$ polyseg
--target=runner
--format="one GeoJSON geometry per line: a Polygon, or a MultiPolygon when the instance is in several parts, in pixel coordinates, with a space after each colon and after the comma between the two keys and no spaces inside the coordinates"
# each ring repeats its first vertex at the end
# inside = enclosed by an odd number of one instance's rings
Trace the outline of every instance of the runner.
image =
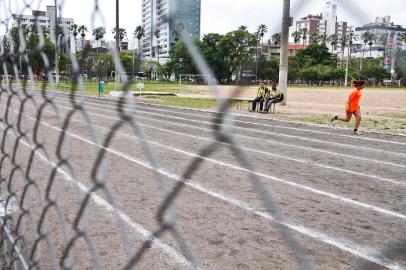
{"type": "Polygon", "coordinates": [[[352,115],[354,115],[356,119],[353,133],[361,136],[362,132],[358,131],[359,125],[360,127],[361,117],[361,113],[359,103],[360,100],[362,95],[361,91],[365,86],[365,81],[355,81],[354,80],[353,85],[355,88],[353,92],[350,95],[346,104],[345,110],[346,112],[346,117],[344,118],[338,116],[334,116],[330,121],[339,120],[344,122],[348,122],[352,119],[352,115]]]}

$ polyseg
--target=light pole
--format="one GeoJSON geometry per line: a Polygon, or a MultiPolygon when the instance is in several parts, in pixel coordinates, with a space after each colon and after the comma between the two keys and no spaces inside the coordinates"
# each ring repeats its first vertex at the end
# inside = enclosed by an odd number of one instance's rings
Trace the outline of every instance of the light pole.
{"type": "Polygon", "coordinates": [[[58,19],[57,4],[57,0],[54,1],[55,5],[55,34],[54,32],[55,38],[55,81],[57,85],[59,82],[59,55],[58,36],[58,19]]]}
{"type": "Polygon", "coordinates": [[[134,81],[135,71],[135,40],[136,36],[134,32],[133,46],[132,50],[133,48],[132,63],[132,78],[134,81]]]}
{"type": "Polygon", "coordinates": [[[281,105],[287,105],[287,89],[288,67],[288,56],[289,50],[288,46],[289,38],[290,16],[290,0],[284,0],[283,7],[282,29],[281,48],[280,62],[279,81],[279,89],[283,92],[284,98],[281,105]]]}
{"type": "Polygon", "coordinates": [[[350,30],[348,44],[347,58],[346,61],[345,78],[345,87],[349,86],[348,85],[348,80],[349,64],[349,60],[351,56],[351,47],[353,42],[353,36],[352,27],[350,27],[350,30]]]}
{"type": "Polygon", "coordinates": [[[116,37],[115,36],[116,46],[116,51],[115,55],[116,59],[115,68],[115,91],[116,89],[116,92],[120,82],[120,78],[118,70],[118,64],[120,60],[120,56],[119,58],[120,52],[120,48],[119,29],[119,0],[116,0],[116,29],[115,33],[116,37]]]}

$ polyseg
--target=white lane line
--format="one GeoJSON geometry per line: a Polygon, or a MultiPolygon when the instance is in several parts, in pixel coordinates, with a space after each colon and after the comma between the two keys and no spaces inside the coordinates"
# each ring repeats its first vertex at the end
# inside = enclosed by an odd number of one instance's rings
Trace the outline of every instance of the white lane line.
{"type": "MultiPolygon", "coordinates": [[[[271,144],[284,146],[292,148],[296,148],[309,151],[322,153],[332,155],[335,157],[337,156],[354,159],[381,164],[402,168],[406,168],[406,165],[403,165],[395,163],[361,157],[348,154],[344,154],[336,152],[325,150],[309,147],[289,144],[287,143],[278,142],[261,138],[257,138],[244,135],[241,135],[236,133],[232,133],[233,136],[240,137],[245,139],[254,140],[262,142],[266,142],[271,144]]],[[[177,122],[170,122],[171,125],[183,126],[187,127],[202,130],[206,130],[202,128],[188,124],[181,124],[177,122]]],[[[164,121],[155,118],[138,115],[136,117],[164,123],[164,124],[168,124],[168,121],[164,121]]],[[[93,109],[104,111],[111,112],[113,111],[93,106],[94,107],[87,106],[93,109]]],[[[189,120],[184,118],[179,118],[182,120],[189,120]]],[[[161,116],[160,114],[150,113],[156,115],[161,116]]],[[[106,106],[100,105],[106,107],[113,107],[111,106],[106,106]]],[[[205,123],[212,124],[207,122],[205,123]]]]}
{"type": "MultiPolygon", "coordinates": [[[[335,137],[342,137],[360,140],[373,141],[383,143],[393,144],[398,145],[406,145],[406,143],[401,142],[378,139],[366,137],[357,136],[355,137],[351,135],[312,130],[303,128],[297,128],[293,127],[276,125],[272,124],[272,125],[260,123],[244,121],[235,119],[236,122],[246,123],[264,126],[271,127],[275,127],[294,130],[302,131],[319,134],[327,135],[331,135],[335,137]]],[[[299,124],[313,127],[331,129],[338,129],[327,126],[322,126],[294,121],[290,121],[278,119],[259,117],[257,117],[235,113],[229,113],[232,115],[243,118],[248,118],[264,120],[265,121],[270,120],[276,122],[294,124],[299,124]]],[[[179,110],[197,112],[202,112],[207,114],[211,114],[216,113],[208,110],[200,109],[179,107],[166,105],[154,104],[149,104],[141,102],[136,102],[137,104],[141,104],[145,106],[150,106],[151,110],[151,107],[170,108],[179,110]]],[[[90,100],[108,102],[116,102],[116,100],[106,99],[108,100],[101,100],[92,96],[85,96],[90,100]]],[[[199,116],[202,117],[202,115],[193,113],[183,113],[183,114],[199,116]]],[[[64,99],[66,95],[58,92],[54,92],[64,99]]],[[[173,110],[165,110],[170,112],[174,112],[173,110]]],[[[176,113],[182,114],[182,112],[175,112],[176,113]]],[[[213,116],[206,116],[211,118],[213,116]]],[[[342,130],[347,130],[346,128],[342,130]]]]}
{"type": "MultiPolygon", "coordinates": [[[[83,184],[75,179],[68,173],[64,170],[58,167],[56,163],[50,160],[44,155],[37,150],[39,149],[34,149],[31,145],[24,140],[18,141],[27,147],[31,150],[36,150],[35,153],[42,161],[49,164],[52,169],[57,169],[57,172],[63,176],[67,182],[69,182],[77,187],[85,194],[91,194],[91,198],[94,203],[107,211],[116,215],[131,228],[144,240],[152,240],[152,248],[161,250],[172,259],[175,263],[186,266],[192,269],[195,269],[189,261],[185,257],[163,242],[159,239],[154,237],[152,233],[144,228],[143,226],[133,221],[129,216],[119,209],[113,206],[105,200],[96,194],[91,192],[91,190],[83,184]]],[[[0,128],[4,130],[4,126],[0,128]]],[[[57,128],[54,129],[58,130],[57,128]]]]}
{"type": "MultiPolygon", "coordinates": [[[[376,175],[368,174],[363,173],[351,170],[344,169],[337,167],[322,164],[308,160],[304,159],[294,158],[290,157],[267,152],[241,146],[237,147],[242,150],[250,152],[274,157],[303,164],[306,164],[322,168],[359,176],[373,179],[377,181],[387,182],[393,184],[397,185],[406,186],[406,182],[402,182],[394,179],[388,178],[384,178],[376,175]]],[[[204,141],[211,141],[212,139],[206,137],[202,137],[188,134],[171,130],[161,128],[140,123],[138,125],[148,128],[178,135],[204,141]]],[[[101,118],[105,118],[113,120],[119,120],[119,118],[102,115],[88,111],[87,113],[96,117],[101,118]]],[[[108,130],[107,128],[100,126],[94,124],[94,128],[95,127],[102,129],[108,130]]],[[[202,128],[200,129],[209,132],[212,130],[202,128]]],[[[63,108],[69,109],[68,107],[62,106],[58,107],[63,108]]],[[[225,145],[229,145],[229,144],[221,142],[221,144],[225,145]]],[[[71,120],[77,122],[81,122],[78,120],[71,120]]]]}
{"type": "MultiPolygon", "coordinates": [[[[22,269],[26,270],[31,269],[25,259],[19,247],[16,243],[11,232],[10,231],[7,226],[4,226],[4,222],[3,222],[2,218],[0,218],[0,222],[1,230],[5,231],[4,232],[15,252],[17,254],[18,260],[21,264],[22,269]]],[[[9,269],[12,269],[11,265],[9,269]]]]}
{"type": "MultiPolygon", "coordinates": [[[[261,134],[266,133],[270,135],[275,135],[308,141],[313,142],[331,145],[352,149],[356,148],[368,151],[372,151],[394,155],[398,155],[406,157],[406,153],[402,153],[383,150],[379,149],[356,145],[341,143],[334,142],[334,141],[314,139],[301,136],[297,135],[291,135],[284,133],[275,132],[259,130],[237,126],[234,127],[242,129],[261,134]]],[[[233,121],[247,124],[251,124],[256,126],[275,127],[282,128],[299,131],[303,131],[310,132],[327,135],[331,135],[338,136],[337,134],[319,131],[314,131],[298,128],[264,124],[245,121],[235,119],[233,121]]],[[[167,112],[189,116],[191,115],[203,118],[208,118],[212,119],[215,118],[214,116],[198,114],[182,112],[165,109],[161,109],[143,106],[144,111],[141,111],[139,106],[135,111],[137,112],[152,113],[144,110],[151,110],[156,111],[167,112]]],[[[340,134],[341,136],[351,138],[362,138],[364,137],[340,134]]],[[[88,101],[88,103],[96,104],[102,106],[111,107],[111,106],[94,102],[88,101]]],[[[186,120],[196,122],[205,123],[200,121],[187,118],[181,118],[186,120]]],[[[388,142],[384,140],[374,139],[369,140],[384,143],[388,142]]],[[[392,144],[401,145],[406,145],[406,143],[396,142],[391,142],[392,144]]],[[[145,105],[145,103],[137,103],[140,104],[145,105]]],[[[228,126],[226,125],[220,125],[223,126],[228,126]]],[[[211,122],[206,122],[212,124],[211,122]]]]}
{"type": "MultiPolygon", "coordinates": [[[[334,199],[360,207],[368,209],[387,215],[399,218],[406,220],[406,215],[396,212],[364,203],[363,203],[327,192],[312,188],[305,185],[299,184],[276,177],[254,171],[250,171],[244,168],[237,166],[213,159],[204,157],[190,152],[173,147],[167,146],[151,140],[147,140],[148,143],[176,152],[180,153],[184,155],[196,158],[196,157],[201,158],[210,162],[226,167],[236,170],[246,172],[250,172],[260,177],[270,180],[285,184],[308,191],[314,193],[334,199]]],[[[120,132],[116,132],[116,134],[127,138],[139,140],[137,137],[133,136],[120,132]]],[[[109,130],[108,128],[100,127],[102,126],[92,125],[95,127],[100,129],[109,130]]]]}
{"type": "MultiPolygon", "coordinates": [[[[377,212],[381,214],[401,219],[406,221],[406,215],[379,207],[365,203],[360,202],[341,196],[320,190],[304,185],[289,181],[278,178],[254,171],[252,172],[247,169],[209,158],[199,156],[199,155],[171,147],[171,151],[172,150],[184,153],[183,154],[195,157],[199,157],[214,163],[227,167],[246,172],[250,172],[260,177],[287,185],[305,190],[309,192],[324,196],[348,204],[358,207],[363,208],[377,212]]],[[[103,148],[107,151],[133,162],[145,167],[145,163],[139,160],[132,158],[125,154],[111,148],[103,148]]],[[[74,133],[65,130],[65,133],[74,138],[81,141],[95,146],[100,146],[93,142],[74,133]]],[[[42,124],[58,131],[63,131],[58,127],[56,127],[44,121],[41,121],[41,125],[42,124]]],[[[26,117],[36,121],[36,119],[27,115],[26,117]]],[[[150,166],[146,168],[150,168],[154,169],[150,166]]],[[[121,134],[118,131],[117,134],[121,134]]]]}
{"type": "MultiPolygon", "coordinates": [[[[287,222],[284,222],[279,224],[281,224],[299,233],[337,248],[341,250],[352,254],[358,257],[391,269],[399,269],[399,265],[390,261],[388,258],[380,258],[380,255],[377,256],[378,252],[374,251],[373,252],[348,241],[342,241],[328,236],[308,228],[292,224],[287,222]]],[[[206,194],[219,199],[253,214],[275,222],[280,222],[271,215],[262,211],[257,211],[246,203],[219,193],[214,192],[207,189],[194,182],[183,182],[187,185],[206,194]]],[[[65,133],[79,140],[103,149],[117,156],[130,161],[148,169],[155,170],[152,166],[146,162],[138,160],[126,154],[110,148],[104,148],[104,147],[70,132],[65,133]]],[[[161,169],[157,170],[160,174],[176,181],[183,181],[179,175],[173,174],[161,169]]],[[[46,125],[58,131],[62,130],[46,123],[42,122],[42,124],[46,125]]]]}
{"type": "MultiPolygon", "coordinates": [[[[377,258],[368,251],[363,248],[359,250],[355,248],[357,245],[335,239],[323,234],[302,226],[299,226],[285,222],[281,223],[268,213],[261,211],[256,211],[250,206],[244,202],[207,189],[194,182],[184,182],[179,175],[173,174],[163,169],[159,169],[158,172],[162,175],[179,182],[180,181],[193,188],[211,196],[219,199],[246,211],[281,224],[304,235],[332,246],[361,258],[391,269],[399,269],[398,264],[390,262],[390,260],[385,258],[383,259],[377,258]]],[[[136,159],[126,154],[111,148],[106,148],[91,141],[70,132],[65,132],[70,136],[79,140],[98,147],[117,156],[137,164],[143,167],[151,170],[155,170],[151,165],[146,162],[136,159]]],[[[41,123],[58,131],[62,130],[44,122],[41,123]]],[[[377,252],[373,252],[373,254],[378,254],[377,252]]]]}
{"type": "MultiPolygon", "coordinates": [[[[399,145],[406,145],[406,143],[394,141],[389,141],[385,140],[366,137],[357,136],[328,132],[315,130],[311,130],[303,128],[298,128],[286,126],[276,125],[272,124],[272,125],[268,124],[253,122],[245,121],[236,119],[233,121],[246,124],[258,125],[266,127],[273,127],[292,130],[301,131],[318,134],[329,135],[336,137],[342,137],[354,139],[359,140],[363,140],[384,143],[399,145]]],[[[179,107],[167,106],[156,104],[149,104],[141,102],[136,103],[145,105],[145,107],[150,106],[148,109],[165,111],[187,115],[199,116],[209,118],[214,118],[213,116],[194,113],[188,113],[171,110],[160,109],[150,108],[153,106],[164,108],[167,107],[182,110],[187,110],[207,113],[211,114],[215,113],[212,111],[195,109],[191,108],[185,108],[179,107]]],[[[233,113],[230,114],[243,118],[256,118],[258,117],[249,116],[233,113]]],[[[281,120],[277,119],[261,118],[257,118],[260,120],[265,120],[263,121],[269,120],[277,122],[282,122],[281,120]]],[[[306,124],[308,123],[294,122],[292,123],[299,124],[306,124]]],[[[315,127],[319,126],[314,125],[315,127]]],[[[332,127],[325,127],[328,128],[332,127]]]]}
{"type": "MultiPolygon", "coordinates": [[[[264,155],[271,156],[303,164],[306,164],[319,167],[330,170],[334,170],[345,173],[364,177],[373,179],[377,181],[381,181],[390,183],[395,185],[406,186],[406,182],[402,182],[392,179],[379,177],[379,176],[368,174],[358,172],[321,164],[302,159],[288,157],[266,152],[244,147],[237,147],[240,149],[251,152],[264,155]]],[[[178,135],[196,139],[206,141],[210,141],[213,140],[209,138],[196,136],[174,131],[153,126],[139,123],[139,125],[144,127],[178,135]]],[[[149,143],[175,151],[185,151],[180,149],[175,148],[165,145],[159,143],[151,140],[147,140],[149,143]]],[[[105,118],[117,121],[119,120],[119,118],[102,115],[87,111],[88,114],[100,118],[105,118]]],[[[105,130],[109,130],[108,128],[94,124],[93,123],[93,127],[105,130]]],[[[128,135],[119,131],[120,135],[129,137],[133,139],[138,139],[137,137],[128,135]]],[[[57,107],[69,110],[70,108],[60,105],[57,107]]],[[[79,120],[72,119],[71,121],[81,123],[83,123],[79,120]]],[[[229,145],[226,143],[220,143],[224,145],[229,145]]]]}

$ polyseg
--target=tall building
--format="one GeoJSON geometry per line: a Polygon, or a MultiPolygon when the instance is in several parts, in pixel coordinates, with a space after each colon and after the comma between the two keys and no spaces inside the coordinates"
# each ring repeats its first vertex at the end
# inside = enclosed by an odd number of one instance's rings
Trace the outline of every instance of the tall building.
{"type": "MultiPolygon", "coordinates": [[[[32,15],[18,15],[14,14],[13,17],[14,21],[13,22],[13,27],[19,27],[17,26],[26,27],[29,29],[37,24],[45,30],[49,32],[49,36],[52,42],[55,43],[55,36],[54,32],[55,28],[55,6],[46,6],[46,11],[42,11],[34,10],[32,11],[32,15]]],[[[67,28],[70,33],[71,27],[74,23],[74,20],[71,18],[63,18],[58,16],[58,25],[63,28],[67,28]]],[[[73,49],[75,45],[73,36],[71,36],[69,46],[73,49]]]]}
{"type": "Polygon", "coordinates": [[[200,24],[201,0],[142,0],[142,25],[145,30],[145,36],[141,41],[142,55],[147,58],[152,58],[159,59],[160,61],[168,58],[171,47],[175,44],[175,38],[173,34],[174,30],[178,28],[183,28],[190,34],[193,39],[200,39],[200,24]],[[170,22],[166,19],[170,13],[171,15],[171,20],[170,22]],[[156,35],[157,31],[160,34],[156,35]]]}
{"type": "Polygon", "coordinates": [[[370,57],[374,58],[381,57],[385,57],[385,68],[393,73],[395,64],[396,54],[397,51],[402,48],[402,43],[401,34],[406,33],[406,29],[399,25],[394,24],[391,20],[390,16],[386,16],[384,17],[377,17],[373,23],[370,23],[360,27],[356,27],[354,36],[356,48],[354,50],[355,56],[360,57],[370,57]],[[372,34],[374,38],[372,46],[364,43],[363,35],[367,32],[372,34]]]}
{"type": "MultiPolygon", "coordinates": [[[[319,36],[326,36],[337,35],[337,38],[347,34],[348,30],[348,26],[347,22],[337,21],[337,9],[338,7],[336,3],[332,1],[326,2],[324,10],[321,15],[309,15],[300,19],[296,23],[296,30],[300,30],[304,28],[308,30],[306,39],[305,41],[305,45],[311,45],[314,41],[312,37],[312,33],[318,33],[319,36]]],[[[337,52],[342,50],[340,42],[334,47],[333,52],[337,52]]],[[[327,46],[330,50],[331,50],[331,46],[327,46]]]]}
{"type": "Polygon", "coordinates": [[[319,31],[320,29],[320,34],[324,34],[328,36],[332,35],[336,33],[337,12],[337,4],[333,2],[329,1],[327,2],[326,3],[325,8],[322,14],[322,19],[320,22],[320,26],[319,31]]]}
{"type": "Polygon", "coordinates": [[[305,28],[308,30],[304,45],[309,45],[313,44],[314,41],[312,37],[312,33],[319,33],[319,27],[321,18],[322,20],[322,15],[309,15],[307,16],[302,18],[298,21],[296,23],[296,32],[305,28]]]}

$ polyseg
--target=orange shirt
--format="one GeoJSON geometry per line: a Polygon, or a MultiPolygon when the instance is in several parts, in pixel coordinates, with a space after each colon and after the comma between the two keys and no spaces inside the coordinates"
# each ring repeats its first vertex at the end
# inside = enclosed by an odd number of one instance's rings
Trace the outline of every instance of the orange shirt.
{"type": "Polygon", "coordinates": [[[362,95],[360,90],[356,89],[354,89],[354,90],[349,96],[348,100],[346,104],[346,109],[345,107],[346,112],[354,112],[359,109],[359,102],[361,98],[362,95]]]}

